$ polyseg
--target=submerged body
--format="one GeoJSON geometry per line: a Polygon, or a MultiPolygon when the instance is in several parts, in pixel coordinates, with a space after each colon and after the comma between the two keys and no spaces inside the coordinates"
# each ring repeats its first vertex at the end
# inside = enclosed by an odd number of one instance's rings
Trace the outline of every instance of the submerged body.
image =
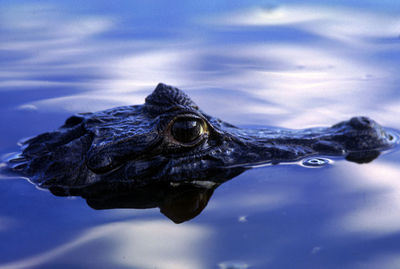
{"type": "Polygon", "coordinates": [[[361,163],[370,161],[378,156],[380,152],[393,146],[396,140],[392,134],[372,120],[365,117],[356,117],[329,127],[292,130],[272,128],[268,129],[241,129],[206,114],[181,90],[164,84],[159,84],[143,105],[119,107],[99,112],[78,114],[67,119],[64,125],[55,131],[42,134],[27,141],[20,157],[10,161],[12,168],[28,177],[39,186],[68,194],[77,195],[84,193],[89,196],[92,189],[107,191],[121,188],[135,188],[162,182],[175,183],[209,181],[220,183],[225,181],[254,165],[262,163],[276,163],[294,161],[310,156],[323,155],[342,156],[351,161],[361,163]]]}

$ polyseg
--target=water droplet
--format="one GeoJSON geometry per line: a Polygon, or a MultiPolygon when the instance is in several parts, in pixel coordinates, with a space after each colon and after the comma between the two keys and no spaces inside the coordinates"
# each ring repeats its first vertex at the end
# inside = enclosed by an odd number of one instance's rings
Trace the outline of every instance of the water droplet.
{"type": "Polygon", "coordinates": [[[302,165],[306,167],[322,167],[331,163],[331,160],[324,158],[309,158],[302,161],[302,165]]]}
{"type": "Polygon", "coordinates": [[[322,248],[323,247],[317,246],[313,248],[311,252],[311,254],[316,254],[320,252],[322,248]]]}
{"type": "Polygon", "coordinates": [[[248,221],[247,218],[247,216],[239,216],[238,221],[243,223],[248,221]]]}

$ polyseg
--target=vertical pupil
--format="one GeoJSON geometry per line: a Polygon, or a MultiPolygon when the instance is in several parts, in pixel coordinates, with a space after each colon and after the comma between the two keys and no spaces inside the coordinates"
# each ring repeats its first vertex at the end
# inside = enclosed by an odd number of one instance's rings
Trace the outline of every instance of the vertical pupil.
{"type": "Polygon", "coordinates": [[[174,123],[171,130],[172,134],[173,137],[178,141],[183,143],[187,143],[192,142],[195,140],[201,135],[202,131],[202,127],[200,122],[196,119],[188,119],[182,118],[184,119],[177,119],[174,123]]]}

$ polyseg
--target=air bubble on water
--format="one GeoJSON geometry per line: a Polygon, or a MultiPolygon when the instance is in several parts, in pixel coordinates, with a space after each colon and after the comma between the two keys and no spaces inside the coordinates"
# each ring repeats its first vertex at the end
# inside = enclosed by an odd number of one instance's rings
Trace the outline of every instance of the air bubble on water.
{"type": "Polygon", "coordinates": [[[327,165],[333,162],[330,159],[318,157],[319,158],[310,158],[304,159],[301,163],[302,166],[314,168],[322,167],[327,165]]]}
{"type": "Polygon", "coordinates": [[[398,144],[399,142],[399,134],[397,132],[393,131],[389,130],[391,131],[387,131],[387,137],[390,142],[394,144],[398,144]]]}

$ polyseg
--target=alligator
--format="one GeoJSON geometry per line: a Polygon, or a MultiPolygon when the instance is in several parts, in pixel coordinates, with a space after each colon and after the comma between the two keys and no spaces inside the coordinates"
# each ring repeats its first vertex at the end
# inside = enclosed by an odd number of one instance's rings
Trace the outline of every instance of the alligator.
{"type": "Polygon", "coordinates": [[[259,165],[298,161],[307,157],[320,156],[338,156],[357,163],[364,163],[372,161],[383,151],[392,148],[398,141],[395,131],[383,127],[367,117],[355,117],[328,127],[321,127],[298,130],[278,128],[246,129],[237,127],[205,113],[180,89],[160,83],[146,99],[143,105],[124,106],[93,113],[82,113],[69,117],[59,129],[44,133],[24,141],[22,153],[8,162],[11,169],[21,174],[40,187],[50,189],[55,195],[79,195],[88,199],[88,203],[94,207],[103,208],[108,206],[100,201],[115,201],[114,197],[120,192],[124,193],[148,188],[154,190],[151,186],[162,185],[175,186],[182,185],[213,183],[212,189],[248,169],[259,165]]]}

